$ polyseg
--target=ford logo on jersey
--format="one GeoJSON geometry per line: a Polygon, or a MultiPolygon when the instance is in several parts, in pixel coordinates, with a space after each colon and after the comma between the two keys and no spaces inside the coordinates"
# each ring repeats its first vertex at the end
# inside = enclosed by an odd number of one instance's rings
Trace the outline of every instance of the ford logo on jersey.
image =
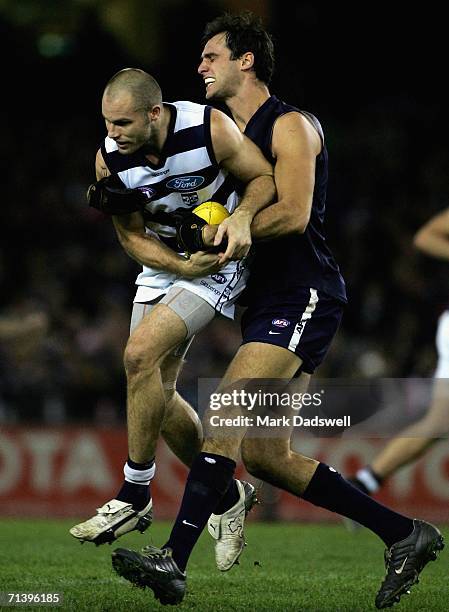
{"type": "Polygon", "coordinates": [[[226,278],[224,275],[218,273],[211,275],[211,277],[216,282],[219,284],[223,284],[226,282],[226,278]]]}
{"type": "Polygon", "coordinates": [[[205,178],[201,176],[186,176],[174,178],[170,180],[166,183],[167,188],[177,191],[183,191],[187,190],[192,191],[196,190],[199,186],[203,184],[205,180],[205,178]]]}
{"type": "Polygon", "coordinates": [[[275,327],[285,328],[289,326],[290,325],[290,321],[283,319],[273,319],[272,321],[272,325],[277,326],[275,327]]]}

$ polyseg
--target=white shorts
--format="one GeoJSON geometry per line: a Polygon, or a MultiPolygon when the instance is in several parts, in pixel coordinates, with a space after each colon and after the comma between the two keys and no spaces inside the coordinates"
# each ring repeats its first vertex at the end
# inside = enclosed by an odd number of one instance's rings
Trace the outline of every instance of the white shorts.
{"type": "Polygon", "coordinates": [[[242,261],[230,262],[218,273],[206,277],[194,279],[187,279],[168,273],[144,267],[142,273],[137,278],[136,283],[138,287],[134,300],[137,304],[150,302],[167,293],[172,287],[184,288],[202,298],[212,306],[216,312],[230,318],[234,318],[235,302],[245,287],[249,272],[244,260],[242,261]]]}
{"type": "Polygon", "coordinates": [[[438,356],[437,368],[434,374],[435,378],[449,378],[449,310],[447,310],[439,317],[436,336],[436,344],[438,356]]]}

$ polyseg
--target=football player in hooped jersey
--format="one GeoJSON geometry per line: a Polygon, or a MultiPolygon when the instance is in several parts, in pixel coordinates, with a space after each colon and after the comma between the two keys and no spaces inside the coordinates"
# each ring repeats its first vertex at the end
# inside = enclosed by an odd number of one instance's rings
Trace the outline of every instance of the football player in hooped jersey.
{"type": "MultiPolygon", "coordinates": [[[[176,391],[175,384],[186,351],[194,335],[211,321],[217,312],[233,317],[234,302],[245,285],[246,269],[239,260],[223,266],[219,261],[219,253],[203,253],[209,227],[206,223],[201,228],[199,216],[193,224],[191,210],[205,201],[219,201],[232,213],[238,201],[233,189],[234,177],[246,185],[237,214],[253,216],[256,210],[271,203],[275,195],[272,167],[253,143],[241,133],[231,119],[220,111],[189,102],[163,103],[161,91],[153,77],[141,70],[129,68],[121,71],[111,78],[103,93],[102,110],[108,134],[96,157],[96,183],[89,189],[88,197],[91,204],[112,215],[119,240],[126,252],[144,267],[138,278],[131,323],[131,333],[124,355],[127,383],[128,459],[124,467],[124,482],[116,497],[100,508],[95,516],[69,530],[74,537],[99,544],[109,542],[134,529],[143,531],[151,524],[152,504],[149,484],[155,473],[154,457],[160,432],[178,457],[189,466],[201,448],[202,436],[201,424],[195,412],[176,391]],[[180,251],[193,253],[187,259],[180,251]]],[[[236,246],[239,258],[248,254],[250,237],[236,246]]]]}
{"type": "MultiPolygon", "coordinates": [[[[327,154],[322,129],[317,119],[308,113],[286,104],[270,94],[268,86],[273,68],[273,45],[269,35],[250,13],[239,16],[225,15],[207,25],[199,73],[204,81],[207,99],[225,101],[239,129],[258,144],[267,159],[274,164],[278,201],[257,214],[252,222],[235,214],[223,221],[216,234],[216,245],[226,236],[229,246],[219,260],[225,263],[239,254],[234,248],[249,230],[255,243],[255,256],[246,293],[247,308],[242,319],[243,343],[230,365],[218,391],[245,388],[245,380],[254,387],[255,379],[282,379],[287,381],[300,372],[298,385],[304,390],[313,371],[322,361],[337,330],[346,298],[344,283],[324,237],[323,224],[327,178],[327,154]]],[[[354,487],[332,468],[291,450],[289,435],[260,438],[245,436],[244,426],[227,435],[206,436],[202,451],[192,465],[178,516],[168,541],[162,549],[148,547],[141,553],[124,549],[114,550],[112,562],[117,572],[138,586],[149,586],[162,603],[179,603],[185,594],[187,560],[202,530],[209,522],[209,531],[216,540],[216,559],[219,569],[228,571],[243,550],[243,522],[251,500],[252,490],[233,479],[239,448],[246,467],[250,473],[316,505],[357,520],[377,534],[387,546],[387,574],[375,601],[378,608],[393,605],[417,580],[418,574],[443,546],[442,536],[436,528],[428,523],[400,515],[379,504],[354,487]]],[[[231,416],[236,406],[226,409],[231,416]]]]}

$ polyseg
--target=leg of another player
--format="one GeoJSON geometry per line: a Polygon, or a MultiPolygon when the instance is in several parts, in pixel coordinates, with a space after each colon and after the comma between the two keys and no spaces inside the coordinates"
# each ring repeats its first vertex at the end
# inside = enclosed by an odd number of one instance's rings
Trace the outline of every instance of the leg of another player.
{"type": "MultiPolygon", "coordinates": [[[[388,546],[408,536],[413,529],[412,520],[396,513],[376,502],[354,487],[332,468],[291,450],[289,440],[282,435],[276,438],[246,438],[242,446],[243,459],[249,472],[264,480],[312,503],[357,521],[371,529],[381,537],[388,546]]],[[[241,347],[232,364],[233,371],[242,373],[245,378],[263,378],[267,379],[279,377],[281,356],[285,353],[284,366],[290,357],[291,363],[299,367],[301,360],[287,349],[260,343],[249,343],[241,347]],[[250,367],[256,363],[256,367],[253,374],[250,367]]],[[[308,379],[303,379],[304,388],[308,379]]],[[[289,375],[294,376],[290,370],[289,375]]]]}
{"type": "Polygon", "coordinates": [[[162,379],[161,368],[164,361],[185,338],[187,333],[184,321],[170,308],[164,304],[157,304],[132,332],[125,349],[124,362],[127,379],[127,408],[128,460],[124,467],[125,481],[117,497],[121,501],[132,503],[137,510],[148,502],[149,496],[148,485],[154,474],[154,460],[157,443],[165,414],[166,400],[162,379]]]}
{"type": "MultiPolygon", "coordinates": [[[[201,452],[195,460],[190,471],[179,513],[169,539],[165,547],[172,549],[172,556],[180,569],[184,570],[192,550],[211,514],[223,511],[219,504],[229,509],[239,499],[239,492],[236,482],[233,478],[242,438],[245,433],[245,427],[217,427],[217,435],[213,436],[211,427],[205,427],[205,441],[201,452]],[[227,503],[223,503],[225,495],[227,503]]],[[[287,381],[294,376],[301,363],[299,357],[284,349],[274,347],[276,355],[276,367],[268,370],[257,348],[249,349],[247,345],[243,345],[230,365],[216,393],[229,392],[234,388],[240,389],[242,379],[273,378],[282,378],[287,381]]],[[[223,416],[230,418],[241,413],[240,406],[229,406],[223,416]]],[[[317,462],[311,466],[307,462],[307,468],[313,470],[317,462]]],[[[268,345],[260,344],[262,348],[268,345]]],[[[204,423],[208,420],[207,414],[204,423]]]]}
{"type": "Polygon", "coordinates": [[[397,436],[390,441],[367,467],[363,468],[357,472],[355,479],[357,484],[365,487],[368,493],[373,494],[379,489],[385,479],[391,476],[402,467],[417,459],[424,454],[427,449],[439,440],[448,436],[449,432],[449,379],[435,379],[431,405],[424,417],[404,430],[397,436]]]}
{"type": "Polygon", "coordinates": [[[161,371],[166,404],[164,417],[161,428],[161,434],[167,444],[177,457],[186,465],[190,467],[201,449],[203,438],[201,422],[197,414],[190,404],[176,391],[176,382],[183,364],[183,356],[168,355],[161,366],[161,371]]]}
{"type": "MultiPolygon", "coordinates": [[[[354,520],[367,527],[381,538],[387,547],[387,567],[386,576],[376,597],[376,607],[381,608],[386,607],[397,601],[415,583],[420,572],[429,561],[436,559],[438,551],[444,547],[443,538],[439,530],[429,523],[401,515],[378,503],[347,481],[334,469],[322,463],[317,464],[311,476],[307,475],[300,484],[295,486],[296,478],[291,476],[292,465],[298,465],[288,443],[280,438],[275,441],[275,455],[272,451],[273,441],[269,439],[245,441],[243,445],[243,458],[249,471],[272,484],[283,487],[313,504],[354,520]],[[308,483],[303,487],[309,477],[308,483]]],[[[270,346],[266,344],[264,350],[266,363],[270,362],[270,346]]],[[[304,462],[305,458],[299,455],[300,461],[304,462]]],[[[262,355],[258,352],[259,360],[262,355]]]]}
{"type": "MultiPolygon", "coordinates": [[[[173,366],[167,358],[187,337],[187,329],[183,319],[165,304],[157,304],[145,315],[145,307],[134,309],[135,318],[139,321],[133,328],[125,350],[124,360],[127,378],[128,459],[124,467],[124,481],[117,495],[97,511],[97,515],[74,527],[69,532],[80,541],[89,541],[99,544],[112,541],[124,534],[135,529],[143,531],[151,524],[152,506],[150,484],[155,472],[154,458],[158,439],[166,414],[166,392],[163,381],[173,380],[173,366]]],[[[188,418],[186,406],[176,427],[178,435],[185,435],[198,450],[198,428],[193,417],[188,418]]],[[[192,459],[180,443],[176,448],[188,463],[192,459]]],[[[170,438],[170,423],[165,423],[165,431],[170,438]]],[[[180,412],[180,399],[176,402],[178,417],[180,412]]]]}
{"type": "MultiPolygon", "coordinates": [[[[306,489],[320,462],[292,450],[290,442],[292,427],[286,428],[279,427],[274,429],[269,437],[263,437],[247,435],[242,443],[242,459],[249,473],[277,487],[293,493],[298,496],[306,489]]],[[[276,368],[276,355],[279,347],[268,345],[263,345],[259,348],[254,342],[247,345],[245,360],[249,358],[254,351],[262,352],[264,356],[266,372],[268,373],[276,368]]],[[[286,389],[290,393],[307,393],[311,375],[306,373],[301,373],[299,377],[292,380],[286,389]]]]}

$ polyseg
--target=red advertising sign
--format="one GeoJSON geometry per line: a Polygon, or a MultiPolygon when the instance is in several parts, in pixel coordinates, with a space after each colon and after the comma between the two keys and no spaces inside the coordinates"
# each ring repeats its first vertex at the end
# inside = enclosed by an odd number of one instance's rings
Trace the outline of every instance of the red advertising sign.
{"type": "MultiPolygon", "coordinates": [[[[116,495],[123,477],[123,464],[127,454],[126,431],[122,428],[113,429],[88,427],[84,428],[32,428],[14,427],[0,432],[0,516],[90,517],[99,506],[116,495]]],[[[443,441],[436,445],[417,463],[402,470],[390,480],[379,496],[379,500],[400,512],[436,522],[449,522],[449,443],[443,441]]],[[[350,474],[370,460],[385,441],[371,440],[302,438],[294,441],[293,446],[307,456],[316,458],[334,467],[344,475],[350,474]]],[[[156,474],[152,489],[155,502],[155,519],[175,517],[183,491],[187,470],[161,441],[158,448],[156,474]]],[[[338,520],[337,516],[288,494],[264,485],[259,493],[264,503],[252,516],[306,521],[338,520]]],[[[237,474],[254,481],[239,464],[237,474]]]]}

